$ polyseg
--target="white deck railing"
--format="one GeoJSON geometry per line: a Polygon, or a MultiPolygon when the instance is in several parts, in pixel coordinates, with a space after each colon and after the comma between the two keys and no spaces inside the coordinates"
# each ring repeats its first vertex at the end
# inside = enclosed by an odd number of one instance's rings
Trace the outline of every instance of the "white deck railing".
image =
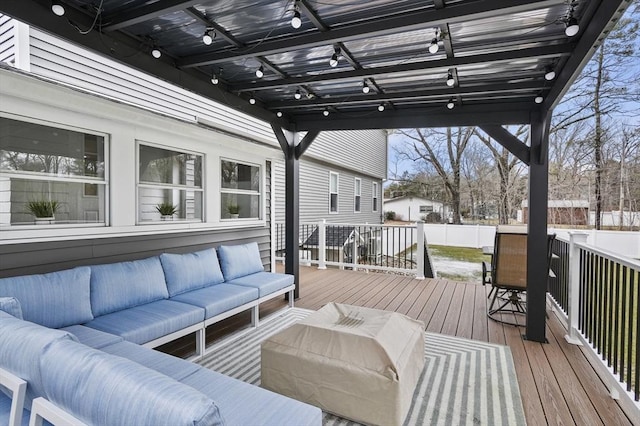
{"type": "Polygon", "coordinates": [[[635,416],[640,416],[640,262],[587,244],[587,233],[572,232],[567,239],[559,238],[553,249],[558,258],[551,266],[557,278],[549,284],[549,300],[566,324],[569,333],[564,337],[570,343],[584,346],[599,374],[608,387],[613,398],[618,399],[625,411],[635,416]]]}

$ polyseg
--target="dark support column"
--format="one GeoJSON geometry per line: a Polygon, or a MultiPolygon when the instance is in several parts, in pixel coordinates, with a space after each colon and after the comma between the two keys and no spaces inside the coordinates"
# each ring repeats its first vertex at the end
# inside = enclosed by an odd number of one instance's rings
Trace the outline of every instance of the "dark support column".
{"type": "Polygon", "coordinates": [[[529,173],[528,224],[527,267],[527,292],[526,339],[539,342],[548,342],[545,336],[546,326],[546,297],[548,278],[547,245],[548,167],[548,136],[551,116],[550,112],[536,113],[531,119],[531,153],[529,173]]]}
{"type": "Polygon", "coordinates": [[[299,170],[299,159],[318,134],[318,131],[309,131],[298,145],[298,134],[290,132],[284,130],[276,124],[272,124],[272,128],[284,154],[285,160],[285,273],[293,275],[295,284],[294,297],[296,299],[300,297],[299,286],[299,170]]]}

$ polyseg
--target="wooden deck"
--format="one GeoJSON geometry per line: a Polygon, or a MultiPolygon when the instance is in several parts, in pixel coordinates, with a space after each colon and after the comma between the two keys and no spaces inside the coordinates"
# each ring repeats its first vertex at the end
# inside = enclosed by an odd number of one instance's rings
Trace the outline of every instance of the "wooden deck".
{"type": "MultiPolygon", "coordinates": [[[[436,279],[417,280],[411,277],[388,274],[357,272],[333,269],[319,270],[314,267],[301,267],[300,297],[296,302],[297,307],[316,310],[331,301],[399,312],[423,321],[428,331],[506,345],[511,347],[528,425],[621,425],[640,424],[640,419],[629,419],[615,401],[609,397],[607,389],[579,347],[568,344],[563,337],[567,331],[551,311],[547,325],[548,345],[522,339],[523,328],[500,324],[488,319],[486,315],[488,289],[477,283],[467,283],[436,279]]],[[[249,313],[242,313],[211,328],[207,335],[209,340],[249,322],[249,313]]],[[[261,317],[285,306],[286,302],[280,299],[261,305],[261,317]]]]}

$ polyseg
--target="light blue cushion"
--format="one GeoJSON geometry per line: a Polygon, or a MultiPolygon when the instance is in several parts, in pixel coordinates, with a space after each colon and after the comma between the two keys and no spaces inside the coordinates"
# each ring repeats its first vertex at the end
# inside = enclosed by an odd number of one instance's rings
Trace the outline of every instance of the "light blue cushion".
{"type": "Polygon", "coordinates": [[[215,284],[223,282],[224,278],[221,271],[215,249],[208,249],[206,250],[185,254],[176,254],[164,253],[160,257],[165,276],[168,292],[170,297],[183,293],[190,290],[198,289],[215,284]]]}
{"type": "Polygon", "coordinates": [[[139,344],[143,344],[195,324],[204,321],[204,309],[195,306],[168,300],[158,300],[158,301],[98,317],[85,325],[89,327],[120,336],[128,341],[139,344]]]}
{"type": "Polygon", "coordinates": [[[81,325],[75,325],[60,329],[70,333],[76,337],[79,342],[95,349],[100,349],[106,346],[121,342],[124,340],[122,337],[81,325]]]}
{"type": "Polygon", "coordinates": [[[45,347],[58,340],[76,340],[70,333],[44,327],[30,322],[11,317],[1,316],[0,321],[0,366],[10,372],[28,382],[25,401],[25,406],[30,407],[32,399],[44,395],[40,374],[39,360],[45,347]]]}
{"type": "Polygon", "coordinates": [[[13,277],[0,279],[0,296],[13,296],[19,300],[24,319],[51,328],[58,328],[89,321],[93,318],[90,301],[90,269],[86,267],[79,267],[73,269],[44,274],[13,277]]]}
{"type": "Polygon", "coordinates": [[[47,399],[87,424],[122,425],[153,425],[192,426],[196,425],[209,426],[225,424],[214,401],[195,389],[129,360],[99,351],[74,342],[55,342],[47,347],[40,361],[43,385],[47,399]]]}
{"type": "Polygon", "coordinates": [[[257,299],[259,295],[259,291],[254,288],[239,286],[224,283],[181,294],[170,299],[176,301],[201,307],[205,309],[205,318],[208,319],[221,313],[232,309],[257,299]]]}
{"type": "Polygon", "coordinates": [[[158,256],[130,262],[124,262],[91,266],[91,306],[95,317],[162,299],[168,298],[168,294],[162,267],[158,256]]]}
{"type": "Polygon", "coordinates": [[[202,369],[180,382],[193,387],[214,400],[228,425],[275,426],[322,426],[322,413],[320,409],[311,405],[295,400],[207,369],[202,369]]]}
{"type": "Polygon", "coordinates": [[[15,297],[0,297],[0,310],[13,316],[19,319],[23,319],[20,303],[15,297]]]}
{"type": "Polygon", "coordinates": [[[100,350],[107,353],[128,359],[165,375],[179,381],[192,374],[201,368],[199,365],[155,350],[126,341],[122,341],[117,343],[103,347],[100,350]]]}
{"type": "Polygon", "coordinates": [[[294,284],[294,279],[293,275],[267,272],[260,272],[245,276],[228,281],[228,284],[251,287],[259,289],[260,298],[265,296],[294,284]]]}
{"type": "Polygon", "coordinates": [[[236,278],[254,273],[264,271],[264,269],[260,255],[259,249],[257,243],[254,242],[243,245],[223,246],[218,247],[218,255],[222,272],[226,282],[236,278]]]}

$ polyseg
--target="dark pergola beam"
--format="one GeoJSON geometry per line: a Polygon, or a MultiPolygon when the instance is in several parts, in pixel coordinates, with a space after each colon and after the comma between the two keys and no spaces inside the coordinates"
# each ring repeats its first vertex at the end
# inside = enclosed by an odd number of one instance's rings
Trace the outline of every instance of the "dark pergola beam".
{"type": "Polygon", "coordinates": [[[210,19],[193,7],[189,7],[185,9],[185,13],[202,22],[205,26],[213,28],[219,36],[232,45],[236,47],[244,47],[245,45],[240,41],[236,38],[223,27],[214,21],[210,19]]]}
{"type": "Polygon", "coordinates": [[[357,39],[367,38],[432,27],[437,27],[441,25],[494,17],[499,13],[505,14],[523,12],[563,4],[563,0],[494,0],[486,1],[457,3],[438,10],[428,9],[421,11],[412,11],[390,17],[369,20],[343,26],[326,31],[312,32],[285,38],[263,42],[248,46],[245,50],[238,50],[219,52],[213,52],[184,58],[178,65],[182,67],[193,67],[253,57],[260,55],[272,55],[307,48],[332,45],[338,42],[346,42],[357,39]]]}
{"type": "Polygon", "coordinates": [[[483,85],[467,87],[435,87],[418,91],[398,92],[393,92],[380,94],[374,98],[365,94],[354,95],[337,98],[318,98],[310,100],[279,101],[267,103],[266,108],[273,110],[297,109],[301,107],[319,107],[332,106],[337,107],[351,105],[369,104],[384,101],[428,100],[429,99],[447,99],[451,97],[460,96],[494,94],[502,94],[500,93],[513,94],[519,92],[528,92],[540,90],[544,89],[544,80],[537,81],[514,83],[504,83],[488,85],[483,85]]]}
{"type": "Polygon", "coordinates": [[[131,8],[126,11],[118,13],[117,17],[107,16],[103,20],[106,24],[101,27],[103,31],[113,31],[118,30],[168,14],[176,11],[183,10],[187,8],[201,3],[201,1],[193,0],[186,1],[184,0],[160,0],[153,3],[144,5],[139,7],[131,8]]]}
{"type": "Polygon", "coordinates": [[[371,68],[350,70],[323,74],[311,77],[293,77],[288,79],[257,82],[253,84],[232,85],[229,89],[234,91],[263,90],[310,83],[331,82],[399,73],[415,71],[426,71],[434,69],[445,69],[468,65],[489,63],[519,59],[569,56],[575,45],[571,43],[556,45],[513,50],[437,60],[430,60],[371,68]]]}
{"type": "Polygon", "coordinates": [[[320,132],[320,130],[311,130],[306,134],[300,142],[295,148],[295,157],[298,159],[303,155],[313,142],[316,138],[320,132]]]}
{"type": "Polygon", "coordinates": [[[542,105],[545,109],[550,110],[554,109],[596,51],[600,41],[606,37],[607,33],[602,34],[604,30],[621,17],[631,0],[608,0],[590,2],[591,9],[585,12],[580,25],[586,25],[586,30],[584,29],[577,44],[561,70],[542,105]]]}
{"type": "Polygon", "coordinates": [[[297,2],[300,12],[307,17],[312,24],[319,30],[323,32],[329,31],[330,28],[325,24],[322,21],[318,14],[311,7],[306,0],[298,0],[297,2]]]}
{"type": "Polygon", "coordinates": [[[478,127],[508,150],[521,161],[527,165],[530,165],[530,148],[515,136],[501,126],[497,125],[487,125],[483,124],[478,127]]]}
{"type": "Polygon", "coordinates": [[[483,123],[494,125],[528,124],[530,120],[531,102],[521,103],[504,103],[489,105],[464,105],[458,106],[453,110],[448,110],[444,105],[428,108],[405,109],[401,108],[394,110],[388,109],[381,113],[376,110],[365,116],[361,113],[350,114],[346,113],[332,114],[328,117],[324,117],[321,113],[294,115],[289,117],[298,131],[305,131],[318,130],[322,131],[409,128],[473,126],[483,123]]]}

